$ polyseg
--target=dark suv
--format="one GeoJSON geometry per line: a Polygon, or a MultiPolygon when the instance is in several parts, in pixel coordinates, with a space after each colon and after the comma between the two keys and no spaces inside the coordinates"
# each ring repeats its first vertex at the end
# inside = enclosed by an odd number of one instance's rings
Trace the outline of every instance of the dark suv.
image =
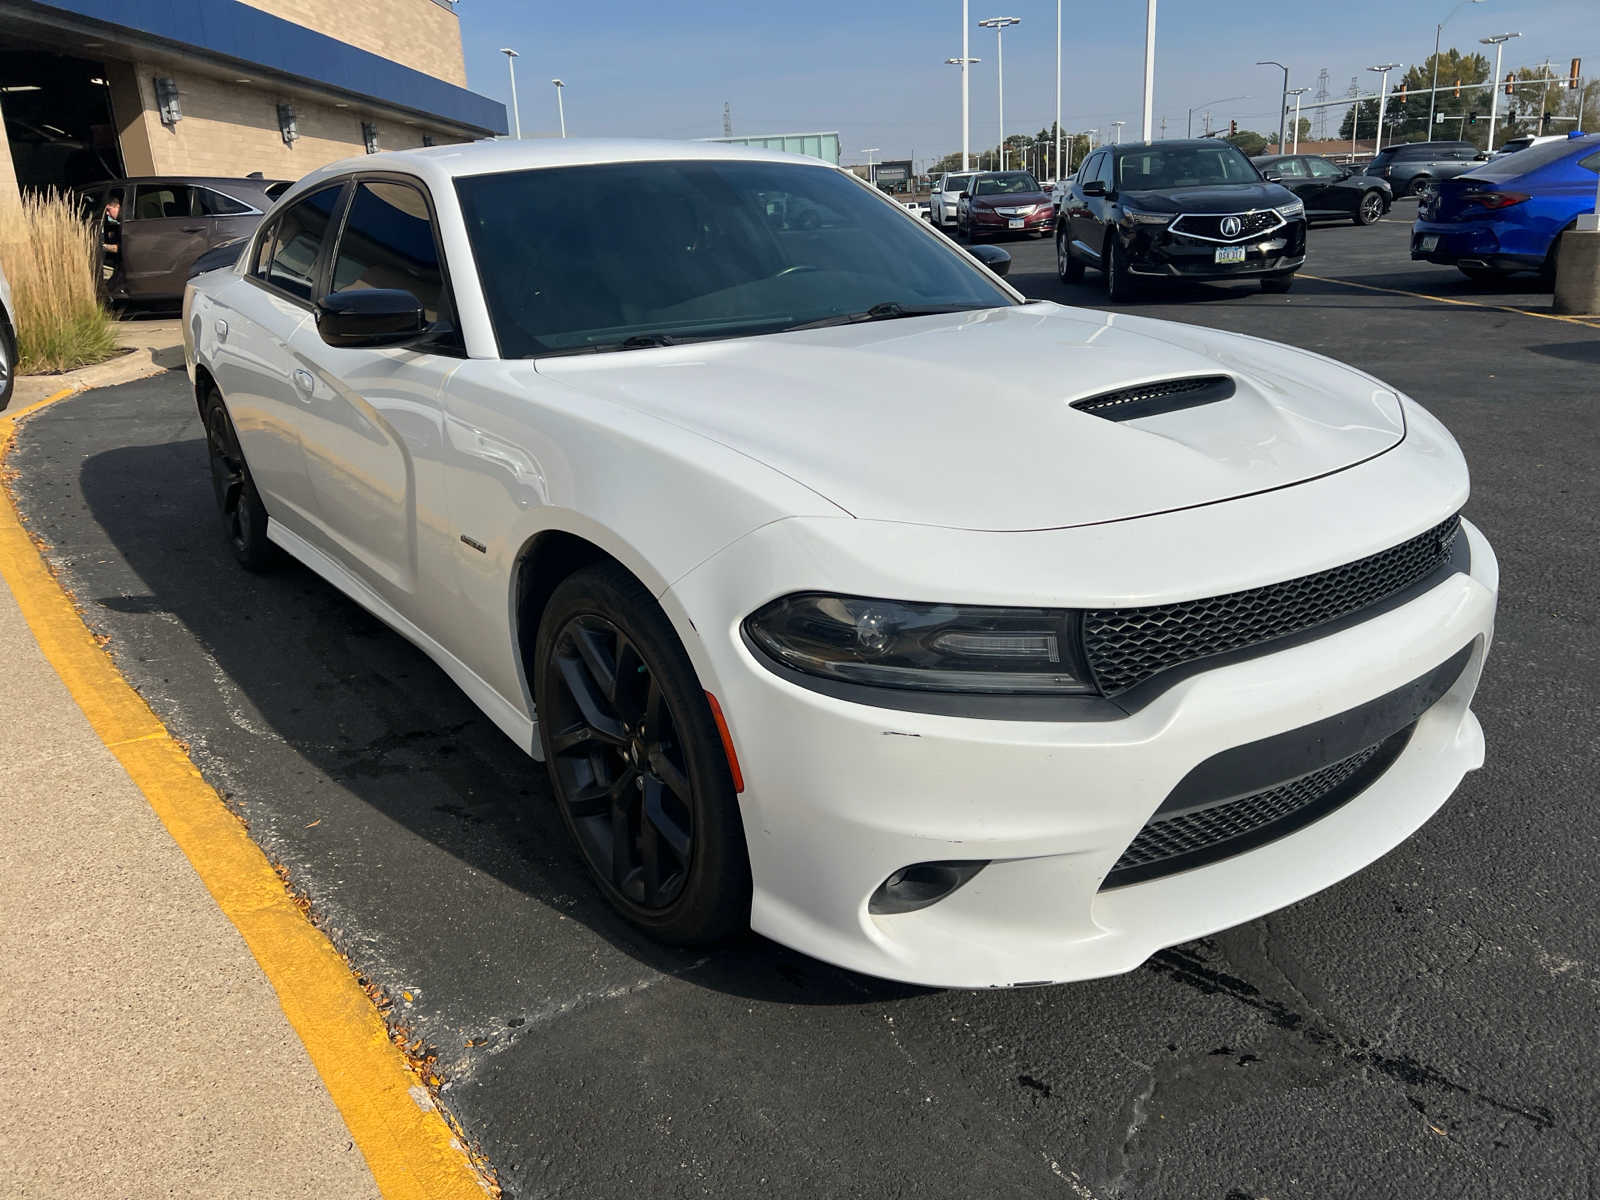
{"type": "Polygon", "coordinates": [[[1124,299],[1137,278],[1210,280],[1259,279],[1264,291],[1286,293],[1305,258],[1306,222],[1303,203],[1281,185],[1266,181],[1241,151],[1222,140],[1175,140],[1100,148],[1089,155],[1063,195],[1056,240],[1059,277],[1064,282],[1079,282],[1089,265],[1103,271],[1109,298],[1124,299]]]}
{"type": "Polygon", "coordinates": [[[1434,141],[1388,146],[1378,152],[1365,173],[1388,182],[1395,196],[1417,195],[1435,180],[1453,178],[1475,168],[1485,159],[1480,151],[1471,143],[1463,141],[1434,141]]]}

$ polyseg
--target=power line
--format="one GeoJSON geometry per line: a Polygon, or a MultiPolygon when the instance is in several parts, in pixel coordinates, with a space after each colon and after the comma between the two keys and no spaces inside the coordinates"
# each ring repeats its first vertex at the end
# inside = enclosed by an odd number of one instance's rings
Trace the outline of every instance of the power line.
{"type": "MultiPolygon", "coordinates": [[[[1329,86],[1330,74],[1328,67],[1322,67],[1318,77],[1318,88],[1313,99],[1319,102],[1327,102],[1330,98],[1329,86]]],[[[1313,119],[1316,140],[1322,140],[1326,139],[1326,130],[1327,112],[1326,108],[1318,108],[1313,119]]]]}

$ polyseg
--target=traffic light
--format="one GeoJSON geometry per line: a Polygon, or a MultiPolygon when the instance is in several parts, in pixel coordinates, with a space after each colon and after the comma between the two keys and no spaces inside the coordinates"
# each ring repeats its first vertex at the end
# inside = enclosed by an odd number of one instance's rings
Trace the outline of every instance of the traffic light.
{"type": "Polygon", "coordinates": [[[1458,78],[1455,83],[1454,92],[1454,98],[1460,98],[1461,80],[1458,78]]]}
{"type": "Polygon", "coordinates": [[[1568,83],[1568,90],[1576,90],[1580,87],[1581,65],[1581,58],[1574,57],[1571,61],[1569,78],[1568,83]]]}
{"type": "Polygon", "coordinates": [[[1236,119],[1234,120],[1230,120],[1230,125],[1229,136],[1232,137],[1237,135],[1238,128],[1236,119]]]}
{"type": "Polygon", "coordinates": [[[1475,127],[1479,122],[1479,114],[1475,111],[1471,111],[1468,116],[1468,124],[1475,127]]]}
{"type": "Polygon", "coordinates": [[[1508,96],[1514,96],[1514,91],[1517,75],[1513,72],[1508,74],[1505,85],[1505,94],[1508,96]]]}
{"type": "Polygon", "coordinates": [[[1398,87],[1397,98],[1401,103],[1405,103],[1407,92],[1407,85],[1403,80],[1398,87]]]}

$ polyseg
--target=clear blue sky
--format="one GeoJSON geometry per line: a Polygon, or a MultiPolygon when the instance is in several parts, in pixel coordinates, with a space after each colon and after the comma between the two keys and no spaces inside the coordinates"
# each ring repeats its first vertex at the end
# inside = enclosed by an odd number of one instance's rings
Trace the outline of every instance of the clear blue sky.
{"type": "MultiPolygon", "coordinates": [[[[812,0],[807,4],[606,0],[602,3],[550,5],[523,0],[460,0],[470,87],[508,101],[506,61],[497,48],[515,46],[524,134],[556,129],[552,76],[563,77],[571,136],[703,137],[720,135],[723,103],[731,102],[735,134],[838,130],[849,162],[860,162],[862,148],[879,147],[877,158],[931,158],[960,148],[959,72],[942,61],[960,53],[961,0],[876,3],[812,0]]],[[[1214,119],[1257,129],[1275,128],[1281,72],[1252,65],[1257,59],[1279,59],[1292,69],[1291,86],[1316,86],[1320,68],[1329,68],[1331,94],[1343,95],[1356,74],[1367,91],[1376,80],[1362,68],[1376,62],[1422,63],[1432,51],[1434,28],[1455,0],[1275,0],[1163,0],[1158,28],[1155,116],[1169,118],[1169,134],[1182,135],[1186,108],[1226,95],[1252,98],[1214,107],[1214,119]]],[[[1145,7],[1136,0],[1094,4],[1068,0],[1063,124],[1068,131],[1128,121],[1125,137],[1138,135],[1145,7]]],[[[1585,74],[1600,74],[1600,0],[1490,0],[1461,6],[1445,29],[1444,46],[1475,47],[1480,36],[1520,30],[1525,36],[1507,47],[1506,68],[1551,59],[1564,74],[1571,55],[1585,55],[1585,74]]],[[[972,0],[972,20],[1003,14],[1024,19],[1005,34],[1006,116],[1011,133],[1038,131],[1053,119],[1055,5],[1049,0],[972,0]]],[[[974,28],[973,147],[997,142],[994,33],[974,28]]]]}

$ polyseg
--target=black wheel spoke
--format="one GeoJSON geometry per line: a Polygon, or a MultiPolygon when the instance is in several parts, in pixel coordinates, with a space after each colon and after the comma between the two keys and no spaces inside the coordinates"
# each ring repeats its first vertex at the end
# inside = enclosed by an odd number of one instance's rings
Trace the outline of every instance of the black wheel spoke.
{"type": "Polygon", "coordinates": [[[616,662],[603,642],[603,635],[597,631],[579,626],[573,630],[572,641],[600,694],[610,704],[616,699],[617,677],[616,662]]]}
{"type": "Polygon", "coordinates": [[[629,878],[634,872],[634,840],[627,805],[617,804],[611,808],[611,879],[614,886],[625,892],[629,878]]]}
{"type": "Polygon", "coordinates": [[[575,821],[604,816],[612,811],[621,789],[632,784],[632,773],[614,783],[596,781],[574,793],[568,800],[568,807],[575,821]]]}
{"type": "Polygon", "coordinates": [[[558,655],[558,668],[568,691],[578,707],[593,736],[618,746],[624,745],[625,737],[620,720],[608,712],[609,703],[586,666],[576,655],[558,655]]]}
{"type": "Polygon", "coordinates": [[[611,727],[601,728],[587,724],[586,719],[569,725],[551,738],[551,749],[556,756],[577,752],[587,755],[603,747],[617,748],[625,745],[627,740],[611,727]]]}
{"type": "Polygon", "coordinates": [[[687,862],[691,847],[691,835],[668,810],[665,802],[667,789],[661,780],[647,778],[644,798],[642,827],[652,832],[668,845],[679,862],[687,862]]]}
{"type": "Polygon", "coordinates": [[[686,775],[662,750],[656,750],[650,754],[650,767],[653,774],[675,795],[686,805],[690,804],[692,795],[690,785],[686,775]]]}

